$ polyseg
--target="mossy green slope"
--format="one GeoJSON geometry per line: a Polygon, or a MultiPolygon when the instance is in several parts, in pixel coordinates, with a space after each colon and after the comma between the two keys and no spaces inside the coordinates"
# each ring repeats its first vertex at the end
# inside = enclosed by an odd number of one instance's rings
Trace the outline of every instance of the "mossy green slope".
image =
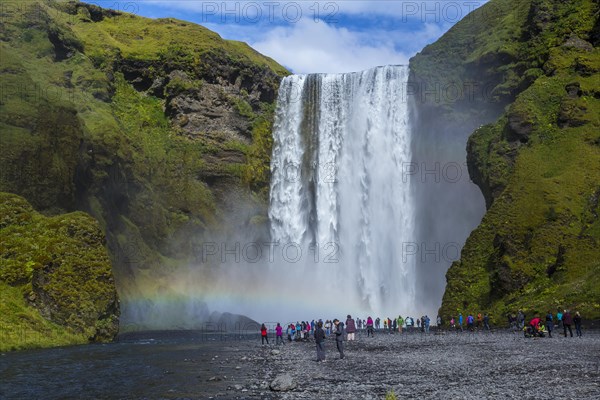
{"type": "Polygon", "coordinates": [[[257,215],[265,215],[268,189],[273,104],[281,76],[288,73],[284,68],[242,43],[223,40],[217,34],[197,25],[173,19],[152,20],[75,1],[40,1],[14,2],[2,0],[2,29],[0,33],[0,65],[3,94],[0,104],[0,190],[22,195],[37,209],[50,216],[82,209],[98,220],[105,233],[122,302],[126,306],[129,298],[145,298],[159,287],[168,287],[168,276],[180,266],[195,262],[194,245],[205,240],[208,233],[237,229],[226,223],[233,202],[248,203],[246,215],[235,215],[239,224],[249,223],[257,215]]]}
{"type": "Polygon", "coordinates": [[[105,239],[96,221],[85,213],[77,212],[50,217],[46,217],[34,211],[30,204],[23,198],[12,194],[0,193],[0,291],[2,298],[0,305],[0,351],[36,347],[41,347],[112,340],[118,332],[119,306],[109,256],[105,246],[105,239]]]}
{"type": "Polygon", "coordinates": [[[442,72],[447,68],[452,79],[473,80],[491,88],[490,97],[470,103],[428,105],[450,110],[454,107],[466,114],[483,113],[500,106],[505,108],[497,122],[482,126],[473,133],[467,146],[470,176],[481,187],[489,209],[480,225],[468,238],[460,258],[447,272],[447,285],[440,313],[445,316],[483,311],[489,312],[496,321],[504,321],[507,313],[522,309],[530,315],[560,308],[571,308],[581,311],[585,318],[600,318],[600,218],[600,58],[598,24],[600,10],[597,2],[586,0],[566,2],[542,0],[494,0],[460,23],[434,45],[424,49],[422,57],[416,56],[415,65],[426,79],[443,79],[442,72]]]}

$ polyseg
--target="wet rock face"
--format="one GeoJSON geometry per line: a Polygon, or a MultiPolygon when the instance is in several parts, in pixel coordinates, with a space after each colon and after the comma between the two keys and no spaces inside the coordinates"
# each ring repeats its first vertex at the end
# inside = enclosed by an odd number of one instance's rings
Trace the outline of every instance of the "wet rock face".
{"type": "Polygon", "coordinates": [[[171,118],[172,124],[186,134],[191,137],[213,133],[219,133],[227,135],[230,140],[242,140],[248,142],[251,137],[251,123],[236,110],[234,102],[238,95],[232,89],[216,84],[203,83],[199,86],[176,95],[168,99],[166,110],[167,115],[171,118]]]}
{"type": "Polygon", "coordinates": [[[563,45],[563,47],[569,48],[573,48],[589,52],[593,50],[594,46],[590,43],[578,37],[576,34],[572,33],[571,35],[566,41],[563,45]]]}
{"type": "Polygon", "coordinates": [[[518,140],[522,142],[527,142],[531,133],[533,129],[533,124],[529,117],[521,113],[516,112],[514,113],[510,113],[508,117],[508,122],[510,130],[511,136],[509,139],[513,139],[518,140]]]}
{"type": "Polygon", "coordinates": [[[175,129],[191,138],[198,137],[202,135],[219,134],[222,141],[237,140],[250,143],[252,125],[248,113],[259,112],[261,103],[271,103],[275,101],[277,89],[281,78],[270,69],[237,61],[217,52],[208,52],[202,55],[201,60],[197,66],[176,64],[168,60],[157,61],[120,59],[115,66],[138,91],[166,99],[165,112],[175,129]]]}

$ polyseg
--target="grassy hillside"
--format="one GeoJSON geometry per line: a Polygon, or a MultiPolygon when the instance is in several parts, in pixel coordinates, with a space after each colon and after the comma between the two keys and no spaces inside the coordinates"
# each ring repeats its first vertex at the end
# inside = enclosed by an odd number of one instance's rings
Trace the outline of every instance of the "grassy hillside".
{"type": "Polygon", "coordinates": [[[507,313],[522,309],[530,315],[565,308],[580,310],[585,318],[600,318],[600,93],[599,7],[597,2],[586,0],[567,2],[543,0],[495,0],[478,10],[414,59],[413,64],[423,80],[442,79],[444,74],[461,81],[472,80],[491,88],[490,96],[473,102],[429,104],[423,106],[450,111],[454,108],[465,115],[499,112],[500,118],[494,123],[482,126],[472,134],[467,146],[470,175],[485,195],[488,211],[480,225],[469,237],[459,260],[452,265],[447,274],[447,286],[440,312],[446,316],[469,312],[488,311],[496,321],[504,321],[507,313]]]}
{"type": "Polygon", "coordinates": [[[44,214],[53,215],[79,210],[86,211],[96,218],[105,232],[120,294],[125,307],[129,298],[149,296],[157,287],[164,287],[170,272],[194,259],[194,246],[210,232],[229,230],[261,219],[252,217],[265,214],[268,188],[273,105],[280,78],[288,72],[272,60],[259,54],[244,43],[227,41],[203,27],[173,19],[148,19],[75,1],[40,1],[16,2],[1,0],[0,60],[1,82],[6,89],[0,102],[0,190],[21,195],[44,214]],[[235,213],[238,204],[246,204],[243,214],[235,213]]]}

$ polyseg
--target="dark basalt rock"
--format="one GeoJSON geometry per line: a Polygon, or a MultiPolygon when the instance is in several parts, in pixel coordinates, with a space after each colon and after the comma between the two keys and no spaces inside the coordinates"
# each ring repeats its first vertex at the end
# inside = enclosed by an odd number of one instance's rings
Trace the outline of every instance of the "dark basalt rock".
{"type": "Polygon", "coordinates": [[[527,142],[528,138],[531,133],[533,129],[533,122],[529,118],[529,117],[519,112],[513,112],[508,115],[508,125],[510,129],[509,131],[510,135],[507,139],[510,141],[518,140],[522,142],[527,142]]]}
{"type": "Polygon", "coordinates": [[[592,44],[580,38],[574,33],[572,33],[568,39],[567,39],[563,45],[563,47],[568,48],[573,48],[586,51],[588,52],[593,51],[594,47],[592,44]]]}

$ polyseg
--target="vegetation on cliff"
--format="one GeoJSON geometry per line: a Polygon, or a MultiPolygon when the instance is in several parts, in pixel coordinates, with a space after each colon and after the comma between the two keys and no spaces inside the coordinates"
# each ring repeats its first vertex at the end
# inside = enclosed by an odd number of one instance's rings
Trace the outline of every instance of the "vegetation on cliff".
{"type": "Polygon", "coordinates": [[[15,349],[113,340],[118,331],[119,305],[109,256],[105,246],[104,236],[95,220],[85,213],[77,212],[50,217],[46,217],[34,211],[30,204],[20,196],[0,192],[0,292],[2,296],[0,311],[0,351],[15,349]]]}
{"type": "Polygon", "coordinates": [[[530,315],[565,308],[580,310],[585,318],[600,318],[600,94],[599,5],[591,0],[580,0],[568,2],[545,0],[495,0],[482,7],[453,28],[435,44],[427,48],[411,62],[422,81],[453,82],[476,82],[490,90],[474,101],[428,103],[423,106],[471,116],[475,114],[501,115],[495,123],[482,126],[473,133],[468,143],[468,164],[471,177],[480,187],[485,197],[488,210],[479,227],[472,232],[463,249],[460,260],[454,262],[447,273],[447,285],[440,313],[446,316],[469,312],[488,311],[496,321],[504,321],[507,313],[522,309],[530,315]]]}
{"type": "Polygon", "coordinates": [[[75,1],[42,1],[12,2],[1,0],[0,67],[4,91],[0,104],[0,190],[21,195],[45,215],[54,215],[79,210],[87,212],[97,219],[105,233],[119,291],[124,305],[131,297],[142,298],[168,285],[169,273],[194,259],[194,245],[203,241],[206,232],[237,228],[224,222],[229,217],[238,225],[249,224],[266,213],[266,195],[268,188],[273,105],[280,79],[287,71],[272,60],[259,54],[244,43],[223,40],[217,34],[197,25],[173,19],[150,19],[75,1]],[[247,204],[243,214],[229,212],[242,203],[247,204]]]}

